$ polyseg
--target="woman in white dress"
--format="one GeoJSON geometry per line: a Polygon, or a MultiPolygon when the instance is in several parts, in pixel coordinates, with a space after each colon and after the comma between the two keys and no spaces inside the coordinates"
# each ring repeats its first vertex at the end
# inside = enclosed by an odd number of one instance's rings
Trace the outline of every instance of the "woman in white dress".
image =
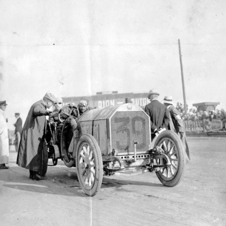
{"type": "Polygon", "coordinates": [[[7,169],[9,168],[5,165],[9,163],[9,144],[8,133],[8,129],[6,119],[4,113],[6,109],[7,104],[6,101],[0,101],[0,169],[7,169]]]}

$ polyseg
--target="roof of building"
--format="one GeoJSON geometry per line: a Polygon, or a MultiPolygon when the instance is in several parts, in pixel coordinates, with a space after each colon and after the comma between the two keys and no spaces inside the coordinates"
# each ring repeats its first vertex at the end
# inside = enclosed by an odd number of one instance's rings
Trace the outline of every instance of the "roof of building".
{"type": "Polygon", "coordinates": [[[211,106],[209,105],[214,106],[216,106],[220,104],[220,102],[203,102],[199,103],[194,103],[193,106],[204,106],[202,105],[207,106],[211,106]]]}

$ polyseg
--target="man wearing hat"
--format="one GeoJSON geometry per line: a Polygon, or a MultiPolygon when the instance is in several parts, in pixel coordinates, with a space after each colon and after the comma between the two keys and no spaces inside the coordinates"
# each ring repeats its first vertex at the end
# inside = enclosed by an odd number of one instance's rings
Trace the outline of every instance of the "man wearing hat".
{"type": "Polygon", "coordinates": [[[85,112],[88,110],[90,110],[90,107],[89,109],[88,104],[86,100],[80,100],[79,105],[78,103],[78,108],[80,116],[85,112]]]}
{"type": "Polygon", "coordinates": [[[190,159],[189,151],[188,146],[186,139],[185,127],[182,119],[179,112],[174,105],[172,96],[166,96],[163,101],[165,106],[166,106],[170,114],[171,119],[169,125],[169,129],[174,131],[179,135],[185,149],[187,156],[188,159],[190,159]]]}
{"type": "Polygon", "coordinates": [[[6,109],[7,104],[6,101],[0,101],[0,170],[3,169],[8,169],[8,167],[4,164],[8,164],[9,160],[9,146],[8,129],[6,119],[4,113],[6,109]]]}
{"type": "Polygon", "coordinates": [[[15,116],[17,120],[16,121],[14,124],[15,130],[15,136],[16,138],[14,143],[16,148],[16,151],[18,151],[19,144],[21,136],[22,128],[22,120],[20,116],[20,113],[15,113],[15,116]]]}
{"type": "Polygon", "coordinates": [[[46,127],[46,116],[51,116],[51,109],[56,101],[55,96],[50,93],[46,93],[42,100],[38,101],[32,105],[27,116],[25,123],[23,127],[21,137],[21,141],[19,145],[17,160],[17,164],[22,167],[30,170],[30,179],[34,180],[38,180],[42,179],[45,174],[47,169],[48,155],[45,139],[46,127]]]}
{"type": "Polygon", "coordinates": [[[149,115],[151,123],[151,129],[153,136],[153,138],[158,134],[161,129],[166,128],[168,127],[169,119],[169,114],[167,110],[166,106],[159,102],[158,99],[159,93],[154,90],[150,90],[150,91],[148,94],[148,98],[150,101],[150,103],[149,104],[145,106],[145,112],[149,115]]]}
{"type": "Polygon", "coordinates": [[[174,124],[170,124],[171,129],[174,130],[175,130],[176,133],[180,134],[181,139],[182,138],[185,131],[183,122],[181,118],[180,114],[176,108],[174,106],[173,99],[172,101],[172,96],[166,96],[163,101],[165,106],[166,106],[169,111],[172,121],[169,121],[173,123],[174,124]]]}
{"type": "MultiPolygon", "coordinates": [[[[75,119],[72,118],[74,117],[69,117],[68,119],[72,127],[73,132],[73,136],[69,146],[69,152],[73,152],[73,150],[76,145],[78,141],[79,135],[80,137],[80,128],[78,128],[77,123],[75,119]]],[[[80,100],[78,104],[78,110],[79,116],[80,116],[90,109],[88,106],[88,102],[85,100],[80,100]]]]}

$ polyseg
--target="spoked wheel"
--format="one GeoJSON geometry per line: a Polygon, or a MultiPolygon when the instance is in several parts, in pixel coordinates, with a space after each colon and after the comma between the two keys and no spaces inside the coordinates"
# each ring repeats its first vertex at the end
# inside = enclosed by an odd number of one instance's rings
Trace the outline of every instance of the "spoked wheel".
{"type": "Polygon", "coordinates": [[[80,137],[79,142],[77,147],[78,147],[76,155],[76,164],[78,177],[80,184],[81,187],[85,194],[89,196],[93,196],[100,190],[102,182],[103,176],[103,165],[101,153],[100,148],[97,142],[93,136],[88,134],[85,134],[80,137]]]}
{"type": "Polygon", "coordinates": [[[180,181],[182,177],[184,170],[185,164],[185,160],[183,148],[182,143],[178,137],[174,132],[168,130],[163,132],[158,136],[154,145],[160,147],[164,154],[165,154],[165,158],[157,159],[156,158],[157,163],[164,166],[159,168],[159,171],[156,172],[156,174],[159,179],[163,185],[171,187],[177,185],[180,181]],[[166,164],[167,162],[168,160],[168,164],[166,164]]]}

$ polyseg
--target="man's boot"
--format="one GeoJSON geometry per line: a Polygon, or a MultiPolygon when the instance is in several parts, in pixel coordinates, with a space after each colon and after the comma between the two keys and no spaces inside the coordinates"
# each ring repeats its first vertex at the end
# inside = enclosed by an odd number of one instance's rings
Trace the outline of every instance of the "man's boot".
{"type": "Polygon", "coordinates": [[[8,169],[10,167],[8,167],[4,164],[0,164],[0,169],[8,169]]]}
{"type": "Polygon", "coordinates": [[[29,178],[33,180],[34,171],[30,170],[29,171],[29,178]]]}

